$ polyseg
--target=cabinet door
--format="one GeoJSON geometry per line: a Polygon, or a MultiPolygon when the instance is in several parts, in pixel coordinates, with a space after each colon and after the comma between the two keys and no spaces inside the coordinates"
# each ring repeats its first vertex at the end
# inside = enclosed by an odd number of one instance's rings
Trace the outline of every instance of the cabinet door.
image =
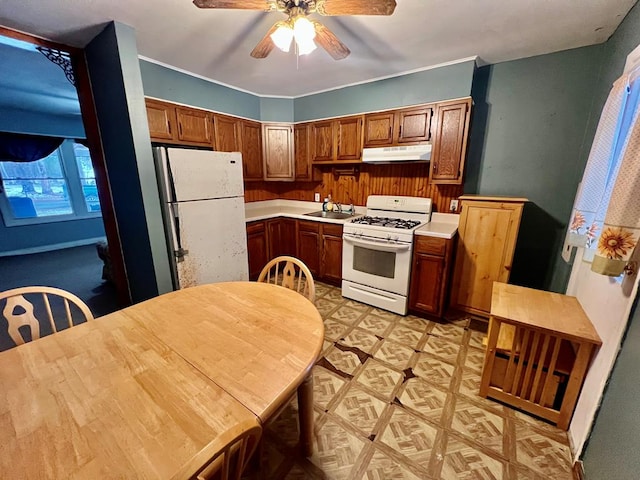
{"type": "Polygon", "coordinates": [[[180,141],[209,146],[213,145],[212,128],[212,118],[209,112],[188,108],[176,107],[176,113],[178,125],[178,138],[180,141]]]}
{"type": "Polygon", "coordinates": [[[292,125],[286,124],[263,124],[263,154],[264,176],[264,180],[294,180],[294,163],[293,132],[292,125]]]}
{"type": "Polygon", "coordinates": [[[258,277],[262,269],[268,261],[267,255],[268,247],[267,236],[265,222],[259,221],[261,222],[250,222],[247,226],[247,243],[249,270],[249,275],[251,280],[257,280],[258,277]]]}
{"type": "Polygon", "coordinates": [[[150,99],[145,99],[147,116],[150,134],[151,139],[164,141],[169,140],[175,140],[176,128],[176,117],[175,108],[174,106],[150,99]]]}
{"type": "Polygon", "coordinates": [[[310,155],[310,144],[309,140],[310,134],[310,124],[298,124],[294,126],[294,138],[295,160],[295,179],[303,181],[312,180],[312,169],[310,155]]]}
{"type": "Polygon", "coordinates": [[[280,255],[297,256],[296,243],[296,231],[297,221],[293,219],[283,218],[280,221],[280,255]]]}
{"type": "Polygon", "coordinates": [[[440,314],[441,287],[443,278],[445,261],[444,257],[418,253],[414,253],[414,259],[410,295],[410,308],[428,313],[440,314]]]}
{"type": "Polygon", "coordinates": [[[436,125],[430,171],[430,182],[438,184],[461,184],[463,179],[464,164],[468,133],[470,100],[456,103],[438,104],[436,111],[436,125]]]}
{"type": "Polygon", "coordinates": [[[319,222],[314,222],[298,221],[298,230],[297,257],[305,263],[315,278],[319,278],[320,264],[320,245],[319,222]]]}
{"type": "Polygon", "coordinates": [[[324,121],[322,122],[314,122],[311,125],[312,159],[313,162],[332,162],[334,159],[334,123],[331,121],[324,121]]]}
{"type": "Polygon", "coordinates": [[[278,219],[273,219],[266,222],[268,242],[268,254],[267,256],[269,261],[274,258],[282,255],[280,245],[281,247],[281,239],[280,235],[281,219],[277,218],[278,219]]]}
{"type": "Polygon", "coordinates": [[[336,160],[340,161],[351,160],[360,160],[362,155],[362,132],[363,116],[341,118],[336,120],[337,144],[336,160]]]}
{"type": "Polygon", "coordinates": [[[320,273],[320,278],[328,283],[339,285],[342,279],[342,250],[343,246],[342,239],[342,225],[323,224],[322,241],[322,259],[320,273]]]}
{"type": "Polygon", "coordinates": [[[384,113],[368,114],[364,116],[364,137],[363,144],[365,148],[372,147],[378,147],[391,146],[393,143],[393,138],[394,120],[395,116],[394,112],[382,112],[384,113]]]}
{"type": "Polygon", "coordinates": [[[456,258],[451,300],[452,306],[469,312],[488,316],[490,311],[493,282],[508,282],[519,226],[523,203],[510,203],[498,201],[479,201],[463,200],[459,228],[459,241],[456,258]]]}
{"type": "Polygon", "coordinates": [[[240,151],[241,120],[236,118],[215,114],[213,118],[214,126],[215,150],[225,152],[236,152],[240,151]]]}
{"type": "Polygon", "coordinates": [[[243,120],[242,123],[241,144],[241,148],[243,159],[243,172],[244,180],[263,180],[262,142],[262,136],[261,123],[243,120]]]}
{"type": "Polygon", "coordinates": [[[400,110],[395,114],[397,115],[398,131],[397,143],[401,144],[425,142],[430,140],[431,132],[431,119],[433,111],[431,107],[421,107],[417,108],[400,110]]]}

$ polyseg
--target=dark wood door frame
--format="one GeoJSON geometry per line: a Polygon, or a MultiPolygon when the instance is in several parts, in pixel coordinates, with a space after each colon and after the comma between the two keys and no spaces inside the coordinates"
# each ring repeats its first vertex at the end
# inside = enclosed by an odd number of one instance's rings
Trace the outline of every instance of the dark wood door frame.
{"type": "Polygon", "coordinates": [[[97,189],[101,207],[103,222],[108,243],[114,283],[116,287],[119,305],[123,307],[131,304],[131,297],[117,224],[107,172],[107,168],[102,147],[100,132],[88,72],[84,50],[55,42],[32,35],[0,26],[0,35],[12,38],[37,45],[69,53],[73,68],[80,107],[88,146],[96,178],[97,189]]]}

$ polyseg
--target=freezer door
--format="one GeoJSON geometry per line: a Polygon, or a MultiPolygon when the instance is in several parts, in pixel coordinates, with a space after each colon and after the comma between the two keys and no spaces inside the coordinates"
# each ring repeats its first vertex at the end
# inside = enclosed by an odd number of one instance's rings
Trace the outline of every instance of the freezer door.
{"type": "Polygon", "coordinates": [[[248,280],[248,264],[244,207],[243,196],[222,199],[181,202],[177,205],[182,246],[186,253],[182,260],[177,262],[179,289],[207,283],[248,280]]]}
{"type": "Polygon", "coordinates": [[[177,202],[185,201],[243,196],[242,158],[239,152],[231,152],[233,153],[174,148],[167,149],[175,193],[177,202]]]}

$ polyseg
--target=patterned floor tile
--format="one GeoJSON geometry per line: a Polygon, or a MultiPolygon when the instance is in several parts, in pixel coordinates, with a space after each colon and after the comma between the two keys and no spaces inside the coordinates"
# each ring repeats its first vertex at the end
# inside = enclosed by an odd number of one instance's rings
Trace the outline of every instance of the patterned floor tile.
{"type": "Polygon", "coordinates": [[[408,346],[412,348],[418,348],[425,334],[422,333],[401,324],[396,324],[386,338],[393,340],[401,344],[408,346]]]}
{"type": "Polygon", "coordinates": [[[333,412],[352,424],[363,432],[363,436],[367,437],[374,433],[374,428],[378,422],[384,410],[388,404],[369,394],[364,391],[355,384],[352,383],[341,401],[333,408],[333,412]]]}
{"type": "Polygon", "coordinates": [[[481,374],[483,368],[485,357],[485,351],[473,348],[468,348],[466,354],[464,365],[465,368],[469,369],[481,374]]]}
{"type": "Polygon", "coordinates": [[[341,292],[341,290],[336,288],[332,288],[322,296],[324,299],[329,300],[336,302],[342,303],[343,299],[341,292]]]}
{"type": "Polygon", "coordinates": [[[355,353],[347,351],[342,351],[334,346],[324,358],[338,370],[347,374],[353,375],[357,368],[363,364],[355,353]]]}
{"type": "Polygon", "coordinates": [[[481,452],[469,444],[458,439],[449,436],[444,456],[440,478],[443,480],[474,480],[478,479],[487,480],[500,480],[505,478],[504,473],[505,465],[499,460],[481,452]]]}
{"type": "Polygon", "coordinates": [[[460,349],[460,345],[455,343],[450,342],[440,337],[432,335],[428,335],[425,343],[422,347],[422,351],[438,357],[452,364],[456,364],[460,349]]]}
{"type": "Polygon", "coordinates": [[[540,474],[545,475],[549,478],[560,479],[571,478],[571,456],[569,447],[558,442],[545,435],[533,431],[525,425],[517,423],[515,427],[516,433],[516,458],[518,463],[540,474]]]}
{"type": "Polygon", "coordinates": [[[391,365],[399,370],[403,370],[408,367],[411,359],[415,353],[415,350],[409,347],[397,343],[390,340],[384,340],[374,354],[375,358],[391,365]]]}
{"type": "Polygon", "coordinates": [[[448,389],[452,382],[455,370],[455,366],[442,360],[436,358],[426,353],[419,353],[417,363],[413,368],[413,372],[415,375],[425,379],[431,383],[434,383],[448,389]]]}
{"type": "Polygon", "coordinates": [[[410,378],[403,386],[398,398],[402,405],[416,412],[436,424],[440,424],[445,409],[448,395],[446,391],[426,382],[419,378],[410,378]]]}
{"type": "Polygon", "coordinates": [[[335,288],[329,285],[319,282],[315,282],[316,295],[316,299],[317,298],[321,297],[334,290],[335,288]]]}
{"type": "Polygon", "coordinates": [[[332,341],[335,341],[342,337],[345,332],[350,328],[349,326],[337,321],[330,319],[324,320],[325,332],[325,338],[332,341]]]}
{"type": "Polygon", "coordinates": [[[459,344],[461,343],[465,332],[464,328],[451,324],[436,323],[431,330],[429,334],[441,337],[451,342],[459,344]]]}
{"type": "Polygon", "coordinates": [[[351,471],[357,459],[365,445],[365,440],[347,431],[332,419],[328,419],[316,434],[316,447],[312,456],[309,460],[317,467],[321,469],[324,474],[323,478],[335,480],[348,478],[351,471]]]}
{"type": "Polygon", "coordinates": [[[319,312],[323,318],[326,318],[330,312],[331,312],[339,306],[339,302],[332,301],[322,297],[323,298],[318,298],[314,301],[316,308],[319,312]]]}
{"type": "Polygon", "coordinates": [[[525,422],[525,425],[530,426],[560,443],[567,444],[568,440],[568,435],[566,431],[562,430],[555,426],[544,421],[538,419],[526,413],[515,410],[512,411],[516,422],[525,422]]]}
{"type": "Polygon", "coordinates": [[[424,480],[424,473],[419,476],[411,472],[408,467],[387,455],[378,449],[375,449],[372,457],[368,463],[367,469],[362,476],[357,478],[369,480],[424,480]]]}
{"type": "Polygon", "coordinates": [[[344,306],[340,306],[331,314],[330,318],[337,320],[343,323],[349,324],[351,325],[355,323],[364,315],[363,311],[344,306]]]}
{"type": "MultiPolygon", "coordinates": [[[[295,464],[286,476],[284,480],[315,480],[316,477],[314,477],[309,474],[299,465],[295,464]]],[[[272,477],[266,476],[267,479],[272,477]]]]}
{"type": "Polygon", "coordinates": [[[386,427],[376,440],[386,445],[413,462],[422,468],[428,468],[429,463],[432,452],[435,445],[438,429],[401,408],[394,406],[392,414],[386,427]]]}
{"type": "Polygon", "coordinates": [[[299,438],[299,433],[297,420],[298,418],[298,412],[289,405],[286,406],[274,420],[267,423],[265,435],[272,437],[277,439],[279,443],[282,443],[293,449],[298,444],[299,438]]]}
{"type": "Polygon", "coordinates": [[[314,366],[313,371],[314,403],[322,408],[323,410],[327,408],[327,404],[334,398],[337,393],[345,384],[346,380],[320,366],[314,366]]]}
{"type": "Polygon", "coordinates": [[[505,407],[500,403],[487,398],[480,397],[479,393],[481,374],[474,370],[463,368],[461,371],[461,381],[458,389],[458,393],[462,394],[485,408],[498,411],[499,413],[503,413],[505,407]]]}
{"type": "Polygon", "coordinates": [[[486,333],[471,330],[468,346],[472,347],[477,348],[484,351],[486,347],[483,342],[486,337],[486,333]]]}
{"type": "Polygon", "coordinates": [[[374,315],[365,315],[360,321],[357,326],[362,329],[366,330],[375,335],[384,336],[385,332],[388,330],[392,323],[388,320],[383,319],[374,315]]]}
{"type": "Polygon", "coordinates": [[[433,323],[428,320],[424,319],[412,315],[408,315],[410,316],[403,317],[396,323],[403,325],[416,330],[422,333],[428,331],[433,327],[433,323]]]}
{"type": "Polygon", "coordinates": [[[358,348],[365,352],[370,353],[380,340],[376,336],[365,330],[356,327],[352,330],[340,340],[340,344],[358,348]]]}
{"type": "Polygon", "coordinates": [[[391,321],[396,322],[402,319],[404,317],[403,316],[378,308],[372,308],[371,312],[370,313],[372,314],[388,320],[391,321]]]}
{"type": "Polygon", "coordinates": [[[353,300],[347,299],[343,297],[343,305],[347,307],[359,310],[364,312],[368,312],[371,308],[369,306],[359,302],[353,300]]]}
{"type": "Polygon", "coordinates": [[[503,435],[505,422],[504,418],[488,410],[466,401],[459,398],[456,403],[451,428],[455,431],[468,438],[479,443],[488,448],[490,448],[500,454],[503,454],[503,435]]]}
{"type": "Polygon", "coordinates": [[[368,359],[365,364],[364,368],[359,374],[355,380],[359,383],[374,391],[382,397],[389,401],[393,399],[393,391],[403,378],[402,374],[386,366],[374,359],[368,359]]]}

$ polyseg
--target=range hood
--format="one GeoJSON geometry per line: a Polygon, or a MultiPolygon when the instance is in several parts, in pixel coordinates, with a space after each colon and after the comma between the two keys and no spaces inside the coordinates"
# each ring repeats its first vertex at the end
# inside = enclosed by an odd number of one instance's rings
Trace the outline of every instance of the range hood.
{"type": "Polygon", "coordinates": [[[432,144],[424,144],[422,145],[400,146],[372,148],[363,148],[362,162],[366,163],[384,163],[407,162],[421,162],[430,161],[432,144]]]}

